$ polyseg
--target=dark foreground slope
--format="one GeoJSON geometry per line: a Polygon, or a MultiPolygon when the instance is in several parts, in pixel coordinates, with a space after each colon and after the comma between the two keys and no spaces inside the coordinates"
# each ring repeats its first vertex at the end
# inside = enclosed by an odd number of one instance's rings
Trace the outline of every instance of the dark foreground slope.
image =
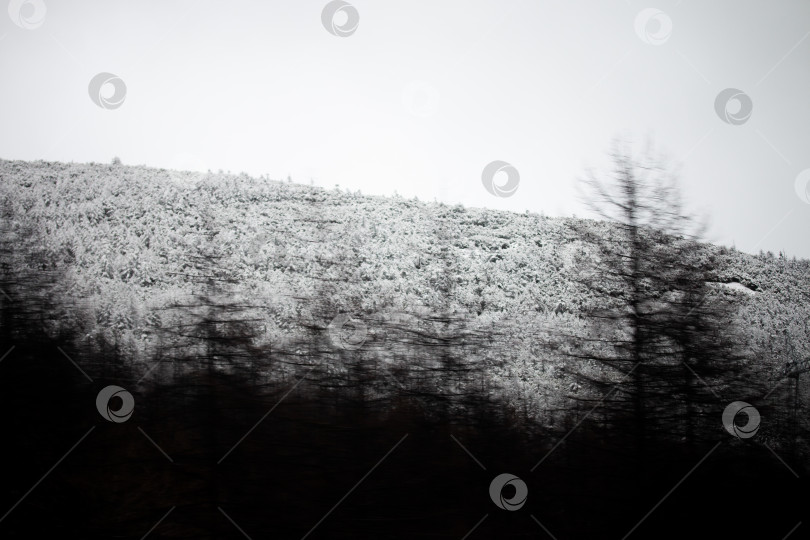
{"type": "MultiPolygon", "coordinates": [[[[134,167],[1,161],[3,223],[1,231],[0,423],[3,427],[4,486],[0,500],[0,537],[133,538],[502,538],[678,538],[685,537],[782,538],[806,519],[808,476],[806,381],[784,376],[787,362],[808,356],[808,264],[704,246],[699,254],[714,268],[715,301],[730,301],[735,308],[725,327],[736,342],[734,373],[714,375],[704,386],[656,403],[672,415],[651,427],[642,442],[632,434],[637,419],[616,405],[623,391],[581,385],[570,337],[586,326],[585,314],[598,299],[573,276],[593,255],[585,234],[611,235],[611,225],[363,196],[240,176],[185,175],[134,167]],[[754,438],[736,438],[722,429],[721,413],[732,399],[750,401],[763,416],[754,438]],[[512,473],[528,487],[525,505],[510,512],[490,498],[491,481],[501,473],[512,473]],[[134,413],[120,423],[106,420],[125,403],[117,396],[97,409],[98,394],[112,384],[133,395],[134,413]],[[694,405],[688,431],[679,420],[685,402],[694,405]]],[[[508,500],[516,491],[514,482],[500,492],[508,500]]]]}

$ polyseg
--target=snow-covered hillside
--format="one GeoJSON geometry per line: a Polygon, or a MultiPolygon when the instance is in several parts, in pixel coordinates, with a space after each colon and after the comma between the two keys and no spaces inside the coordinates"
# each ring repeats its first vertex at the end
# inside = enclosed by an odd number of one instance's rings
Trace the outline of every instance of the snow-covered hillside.
{"type": "MultiPolygon", "coordinates": [[[[166,309],[194,292],[201,271],[194,257],[215,257],[218,274],[232,282],[231,296],[249,300],[251,317],[261,321],[257,344],[290,343],[303,327],[326,327],[340,312],[371,321],[373,313],[453,313],[463,317],[474,331],[487,333],[505,362],[491,374],[525,399],[549,388],[563,395],[577,387],[563,375],[562,359],[540,348],[546,336],[563,328],[575,328],[596,299],[575,276],[593,252],[582,234],[611,235],[613,225],[603,222],[546,217],[393,198],[374,197],[242,175],[187,173],[119,165],[0,161],[0,197],[8,212],[6,224],[13,231],[33,230],[31,248],[48,269],[60,271],[65,314],[60,324],[82,327],[86,346],[101,334],[138,359],[153,353],[158,344],[157,329],[176,322],[166,309]]],[[[775,376],[792,355],[810,355],[810,261],[751,255],[707,244],[699,254],[712,266],[716,282],[727,284],[716,292],[732,297],[737,307],[737,337],[747,357],[761,364],[764,376],[775,376]]]]}

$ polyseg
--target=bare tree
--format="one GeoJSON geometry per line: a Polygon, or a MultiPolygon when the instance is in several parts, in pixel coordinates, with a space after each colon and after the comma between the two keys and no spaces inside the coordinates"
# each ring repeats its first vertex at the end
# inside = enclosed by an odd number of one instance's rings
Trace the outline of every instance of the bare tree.
{"type": "Polygon", "coordinates": [[[593,222],[581,227],[583,236],[592,247],[592,257],[578,277],[595,298],[588,314],[591,333],[574,347],[574,355],[580,359],[577,375],[601,392],[592,401],[604,401],[604,407],[617,418],[629,419],[632,438],[640,460],[646,459],[645,449],[652,434],[680,435],[680,439],[693,443],[704,402],[717,401],[719,386],[731,375],[732,357],[729,333],[722,331],[731,306],[712,294],[711,285],[713,270],[701,255],[703,249],[699,240],[704,227],[684,211],[677,185],[677,173],[648,149],[638,158],[618,142],[612,152],[613,170],[608,178],[589,173],[582,182],[586,202],[598,216],[608,221],[608,230],[596,232],[593,222]]]}

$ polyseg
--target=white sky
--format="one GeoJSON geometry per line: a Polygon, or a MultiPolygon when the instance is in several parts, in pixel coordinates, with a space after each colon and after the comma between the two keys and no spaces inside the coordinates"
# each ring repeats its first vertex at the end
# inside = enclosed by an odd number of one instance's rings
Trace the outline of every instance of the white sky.
{"type": "MultiPolygon", "coordinates": [[[[810,164],[810,1],[662,0],[653,4],[636,0],[567,1],[559,0],[352,0],[361,20],[349,37],[332,36],[320,22],[325,0],[246,1],[164,0],[40,0],[46,11],[22,4],[22,29],[17,0],[0,17],[0,158],[106,162],[117,155],[127,164],[239,172],[351,189],[482,207],[561,215],[586,214],[573,187],[587,166],[603,167],[613,137],[652,138],[682,169],[683,189],[694,208],[710,216],[710,240],[753,252],[762,249],[810,258],[810,205],[797,194],[797,178],[810,164]],[[516,195],[499,199],[483,189],[481,170],[494,159],[508,162],[521,173],[516,195]],[[715,97],[726,88],[742,89],[754,103],[751,118],[740,126],[723,123],[715,111],[715,97]],[[116,74],[128,88],[122,106],[109,110],[95,105],[88,93],[89,80],[102,71],[116,74]],[[662,11],[673,27],[660,45],[648,44],[635,32],[636,15],[650,6],[662,11]]],[[[660,29],[654,19],[645,27],[654,40],[660,29]]]]}

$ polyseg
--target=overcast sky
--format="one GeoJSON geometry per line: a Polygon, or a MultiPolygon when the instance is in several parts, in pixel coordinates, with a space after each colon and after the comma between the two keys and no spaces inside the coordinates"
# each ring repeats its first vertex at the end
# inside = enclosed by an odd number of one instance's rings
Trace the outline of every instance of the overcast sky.
{"type": "Polygon", "coordinates": [[[553,0],[353,0],[349,6],[318,0],[254,1],[148,0],[4,0],[9,12],[0,16],[0,158],[107,162],[117,155],[127,164],[241,172],[360,191],[517,211],[531,210],[551,215],[586,215],[574,186],[587,167],[606,167],[606,154],[615,136],[641,141],[649,137],[678,164],[687,201],[710,218],[709,240],[755,253],[762,249],[810,258],[810,2],[803,0],[764,1],[630,0],[571,1],[553,0]],[[502,161],[520,175],[516,191],[499,191],[506,173],[497,176],[490,194],[481,174],[492,161],[502,161]]]}

